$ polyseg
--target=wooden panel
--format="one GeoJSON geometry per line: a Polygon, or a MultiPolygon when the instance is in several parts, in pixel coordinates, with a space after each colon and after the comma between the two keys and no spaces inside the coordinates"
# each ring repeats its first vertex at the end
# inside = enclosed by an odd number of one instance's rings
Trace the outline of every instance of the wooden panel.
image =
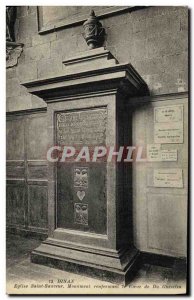
{"type": "Polygon", "coordinates": [[[47,200],[47,186],[31,185],[29,185],[28,188],[29,208],[28,210],[29,214],[29,225],[30,227],[43,228],[47,228],[48,203],[47,200]]]}
{"type": "Polygon", "coordinates": [[[7,120],[6,133],[6,147],[7,151],[6,152],[8,161],[9,160],[23,160],[24,158],[24,121],[22,118],[18,117],[10,119],[7,120]]]}
{"type": "Polygon", "coordinates": [[[46,143],[46,134],[47,130],[46,121],[46,113],[38,110],[39,111],[12,113],[7,116],[7,226],[28,230],[32,230],[35,232],[45,232],[47,227],[47,161],[42,159],[46,157],[47,144],[46,143]],[[29,156],[32,160],[26,160],[29,156]]]}
{"type": "Polygon", "coordinates": [[[7,225],[10,224],[20,225],[24,226],[25,222],[25,197],[26,199],[25,187],[24,183],[23,183],[19,181],[15,181],[15,183],[9,184],[7,184],[7,198],[6,196],[7,202],[6,210],[7,212],[7,225]]]}
{"type": "Polygon", "coordinates": [[[32,179],[36,179],[37,180],[42,179],[47,180],[47,170],[48,166],[47,165],[47,161],[42,161],[36,160],[38,161],[29,161],[27,162],[28,168],[27,176],[28,180],[32,179]]]}
{"type": "Polygon", "coordinates": [[[6,175],[8,179],[15,178],[23,178],[24,180],[25,174],[25,162],[23,161],[7,161],[6,171],[6,175]]]}
{"type": "Polygon", "coordinates": [[[182,253],[186,253],[186,240],[187,216],[187,208],[185,204],[184,196],[176,195],[152,194],[148,194],[147,197],[148,224],[148,248],[161,250],[169,252],[182,253]]]}
{"type": "Polygon", "coordinates": [[[40,114],[34,115],[30,117],[29,118],[28,116],[26,132],[27,131],[26,135],[27,143],[27,159],[32,160],[38,160],[42,159],[46,160],[46,154],[48,146],[47,143],[47,130],[46,115],[42,113],[40,114]]]}

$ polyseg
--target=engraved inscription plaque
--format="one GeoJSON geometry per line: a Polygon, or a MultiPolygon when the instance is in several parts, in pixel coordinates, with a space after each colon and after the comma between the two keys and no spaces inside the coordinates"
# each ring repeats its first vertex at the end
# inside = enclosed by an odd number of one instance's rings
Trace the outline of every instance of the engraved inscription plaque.
{"type": "Polygon", "coordinates": [[[155,143],[183,143],[183,105],[172,105],[174,106],[159,107],[155,108],[154,111],[154,139],[155,143]]]}
{"type": "Polygon", "coordinates": [[[161,159],[161,145],[159,144],[148,144],[147,147],[147,157],[148,161],[160,161],[161,159]]]}
{"type": "Polygon", "coordinates": [[[162,187],[179,188],[183,188],[183,173],[182,169],[155,169],[154,172],[154,186],[157,187],[162,187]]]}
{"type": "MultiPolygon", "coordinates": [[[[70,162],[59,162],[57,166],[57,227],[91,232],[101,234],[106,234],[107,230],[107,210],[106,187],[106,164],[103,162],[90,162],[82,161],[76,162],[73,160],[70,162]],[[98,182],[96,182],[96,178],[98,178],[98,182]]],[[[79,151],[84,145],[92,148],[96,145],[105,145],[106,137],[107,110],[103,107],[80,110],[66,111],[58,112],[56,116],[56,126],[57,130],[56,135],[58,145],[74,146],[79,151]]]]}
{"type": "Polygon", "coordinates": [[[57,114],[57,143],[70,146],[75,145],[82,145],[84,142],[84,145],[98,145],[105,144],[106,132],[105,133],[106,127],[106,108],[98,108],[100,109],[81,110],[69,112],[62,112],[57,114]]]}
{"type": "Polygon", "coordinates": [[[167,150],[162,150],[161,153],[161,161],[177,161],[177,157],[178,157],[177,153],[177,149],[169,149],[167,150]]]}
{"type": "Polygon", "coordinates": [[[171,123],[156,123],[155,126],[155,135],[154,137],[155,143],[159,143],[163,144],[168,143],[176,144],[179,143],[183,143],[183,124],[178,122],[175,122],[171,123]]]}
{"type": "Polygon", "coordinates": [[[183,120],[183,105],[175,105],[171,106],[159,107],[155,108],[154,113],[154,117],[155,123],[160,122],[158,123],[165,122],[182,122],[183,120]]]}
{"type": "Polygon", "coordinates": [[[177,161],[178,154],[177,153],[177,149],[161,149],[161,144],[151,144],[147,145],[147,157],[148,161],[152,162],[167,161],[177,161]]]}

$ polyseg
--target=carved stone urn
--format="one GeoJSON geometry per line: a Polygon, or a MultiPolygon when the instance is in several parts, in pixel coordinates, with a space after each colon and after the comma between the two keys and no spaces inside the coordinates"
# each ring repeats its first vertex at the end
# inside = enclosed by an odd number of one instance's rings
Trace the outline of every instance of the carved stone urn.
{"type": "Polygon", "coordinates": [[[104,39],[105,31],[98,19],[95,15],[94,11],[92,10],[89,17],[83,25],[84,29],[84,37],[90,49],[93,49],[102,46],[104,39]]]}

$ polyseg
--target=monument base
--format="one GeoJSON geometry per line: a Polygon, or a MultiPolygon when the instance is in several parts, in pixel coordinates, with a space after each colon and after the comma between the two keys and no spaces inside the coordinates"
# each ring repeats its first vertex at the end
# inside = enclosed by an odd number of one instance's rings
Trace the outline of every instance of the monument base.
{"type": "Polygon", "coordinates": [[[130,281],[134,274],[137,269],[138,260],[139,256],[139,251],[133,247],[132,247],[118,251],[110,249],[94,249],[88,248],[81,246],[74,245],[49,238],[45,241],[37,248],[31,253],[31,262],[44,265],[55,268],[75,273],[84,275],[90,277],[96,278],[114,283],[126,285],[130,281]]]}
{"type": "MultiPolygon", "coordinates": [[[[103,157],[99,162],[84,158],[83,154],[79,159],[66,160],[53,163],[49,160],[48,167],[48,224],[49,238],[33,251],[31,257],[32,262],[42,264],[64,270],[120,284],[126,285],[136,270],[139,263],[139,251],[132,246],[133,241],[132,218],[132,170],[122,162],[115,160],[109,161],[103,157]]],[[[131,101],[132,97],[149,94],[146,84],[130,64],[119,64],[112,54],[104,48],[96,48],[64,61],[65,69],[63,75],[28,82],[23,84],[31,94],[41,97],[48,105],[47,113],[48,145],[57,145],[61,147],[66,146],[77,146],[76,151],[80,151],[79,147],[88,147],[103,146],[107,151],[112,145],[116,149],[130,141],[132,137],[131,112],[127,104],[131,101]]]]}

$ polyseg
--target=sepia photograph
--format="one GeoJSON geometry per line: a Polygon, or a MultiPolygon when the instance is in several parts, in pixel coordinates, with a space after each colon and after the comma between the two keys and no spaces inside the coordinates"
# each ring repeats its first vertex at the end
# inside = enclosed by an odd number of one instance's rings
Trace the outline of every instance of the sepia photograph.
{"type": "Polygon", "coordinates": [[[12,295],[188,295],[189,243],[189,114],[189,40],[190,10],[188,6],[172,6],[104,6],[92,6],[86,5],[72,6],[68,5],[56,6],[37,6],[3,6],[6,17],[6,191],[6,294],[12,295]]]}

